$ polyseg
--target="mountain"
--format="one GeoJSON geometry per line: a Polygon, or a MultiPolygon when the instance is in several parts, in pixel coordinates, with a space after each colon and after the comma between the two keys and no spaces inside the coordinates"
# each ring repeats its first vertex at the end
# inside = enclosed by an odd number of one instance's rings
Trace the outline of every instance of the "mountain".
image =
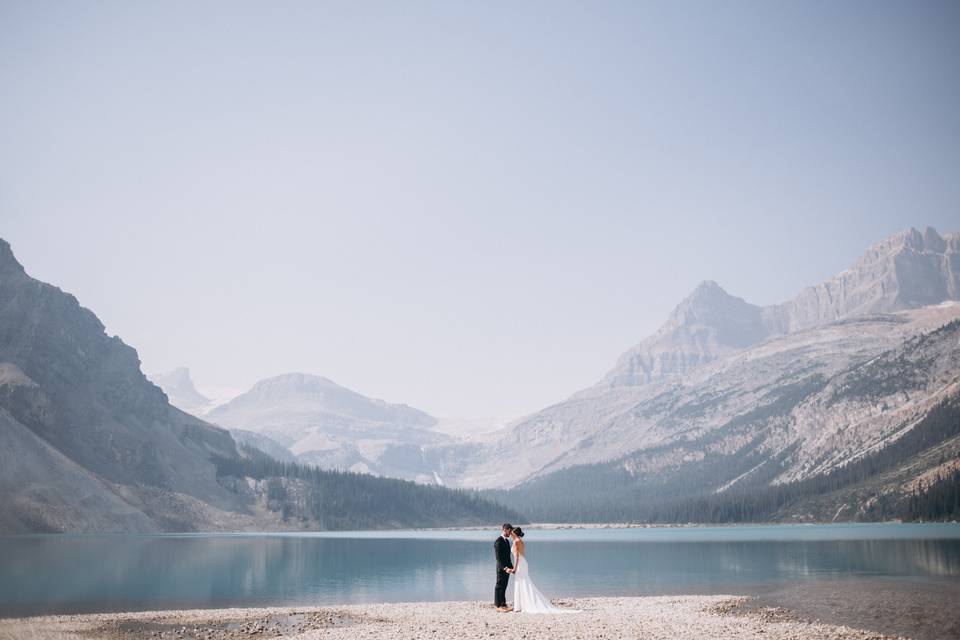
{"type": "MultiPolygon", "coordinates": [[[[202,418],[218,405],[211,399],[199,393],[196,389],[187,367],[180,367],[165,373],[147,375],[148,379],[162,389],[169,399],[170,404],[192,415],[202,418]]],[[[242,429],[229,429],[230,434],[237,444],[253,447],[280,461],[293,462],[297,459],[284,445],[265,435],[242,429]]]]}
{"type": "Polygon", "coordinates": [[[167,396],[142,374],[137,353],[119,338],[106,335],[103,324],[73,296],[30,277],[15,258],[8,243],[0,239],[0,532],[63,531],[217,531],[487,524],[518,514],[473,494],[360,475],[328,472],[275,460],[257,449],[237,445],[228,432],[170,406],[167,396]]]}
{"type": "Polygon", "coordinates": [[[829,330],[813,329],[765,345],[764,350],[749,350],[726,363],[713,366],[694,384],[665,388],[649,400],[630,406],[597,437],[625,444],[624,453],[605,460],[594,454],[565,465],[562,457],[513,491],[490,494],[510,503],[529,506],[531,517],[567,520],[633,520],[656,522],[771,520],[827,521],[909,517],[920,491],[960,470],[960,304],[856,321],[829,330]],[[910,334],[909,324],[934,325],[951,316],[955,319],[931,331],[919,333],[872,357],[885,332],[910,334]],[[867,338],[858,356],[836,341],[852,324],[867,338]]]}
{"type": "MultiPolygon", "coordinates": [[[[639,386],[617,387],[598,393],[579,395],[541,411],[518,424],[509,435],[472,456],[474,463],[450,480],[462,486],[514,487],[567,468],[625,460],[632,455],[648,473],[663,473],[678,461],[675,482],[697,469],[707,452],[717,447],[746,454],[745,443],[758,438],[770,455],[779,455],[783,449],[794,445],[792,469],[800,471],[825,452],[811,444],[823,431],[832,437],[831,444],[841,459],[882,441],[881,423],[867,406],[832,405],[817,412],[804,412],[797,405],[842,374],[960,317],[960,304],[954,303],[842,321],[774,338],[690,370],[684,375],[639,386]],[[765,435],[780,422],[794,424],[803,437],[794,438],[775,448],[765,435]],[[860,414],[866,425],[856,431],[850,428],[860,414]]],[[[915,408],[920,399],[905,391],[885,400],[885,420],[902,404],[915,408]]],[[[716,472],[711,492],[736,477],[716,472]]],[[[801,471],[791,477],[805,477],[801,471]]]]}
{"type": "Polygon", "coordinates": [[[778,319],[782,332],[794,331],[852,317],[918,308],[960,298],[960,232],[941,237],[935,229],[928,227],[922,232],[910,228],[872,246],[849,268],[827,282],[805,289],[791,301],[773,307],[769,312],[778,319]]]}
{"type": "Polygon", "coordinates": [[[209,406],[212,401],[197,391],[195,387],[188,368],[180,367],[168,372],[148,375],[148,379],[162,389],[168,397],[170,403],[180,409],[192,414],[196,414],[209,406]]]}
{"type": "Polygon", "coordinates": [[[911,309],[960,298],[960,232],[941,237],[935,229],[928,227],[923,233],[911,228],[872,246],[849,268],[827,282],[803,290],[792,300],[776,305],[760,307],[728,294],[715,282],[705,281],[672,312],[666,323],[655,333],[622,355],[615,366],[595,388],[601,390],[612,387],[640,385],[672,376],[772,337],[853,317],[911,309]]]}
{"type": "Polygon", "coordinates": [[[5,241],[0,241],[0,361],[5,372],[0,387],[0,416],[5,425],[3,441],[5,458],[0,510],[3,530],[100,530],[106,528],[153,530],[165,528],[216,527],[226,513],[240,509],[238,498],[218,483],[210,455],[236,456],[235,443],[225,431],[205,424],[171,407],[162,391],[142,376],[136,351],[116,337],[108,337],[101,322],[72,296],[28,276],[5,241]]]}
{"type": "Polygon", "coordinates": [[[756,343],[777,331],[762,308],[730,295],[715,282],[706,280],[675,308],[664,325],[654,334],[621,356],[615,367],[604,379],[602,387],[634,386],[680,374],[698,366],[756,343]]]}
{"type": "Polygon", "coordinates": [[[319,465],[323,468],[357,471],[432,483],[436,478],[426,449],[453,442],[453,438],[437,431],[437,419],[420,410],[367,397],[338,385],[323,377],[299,373],[276,376],[259,382],[247,392],[211,411],[206,418],[224,427],[257,433],[283,445],[301,462],[319,465]]]}
{"type": "MultiPolygon", "coordinates": [[[[496,442],[476,446],[466,467],[443,470],[453,485],[514,490],[492,494],[526,507],[535,518],[561,519],[590,504],[596,509],[603,495],[636,504],[659,496],[679,500],[725,492],[748,480],[762,487],[785,485],[824,476],[886,445],[890,434],[902,432],[954,395],[958,366],[946,348],[942,358],[911,370],[911,377],[892,377],[881,390],[869,387],[841,402],[826,401],[821,395],[873,360],[885,358],[926,335],[932,335],[960,316],[958,297],[960,233],[942,237],[929,228],[923,234],[911,229],[873,246],[845,272],[781,305],[761,307],[730,295],[714,282],[703,283],[675,309],[661,329],[622,356],[613,371],[596,385],[528,417],[496,442]]],[[[915,459],[917,474],[929,466],[915,459]]],[[[604,518],[617,511],[611,505],[604,518]]]]}

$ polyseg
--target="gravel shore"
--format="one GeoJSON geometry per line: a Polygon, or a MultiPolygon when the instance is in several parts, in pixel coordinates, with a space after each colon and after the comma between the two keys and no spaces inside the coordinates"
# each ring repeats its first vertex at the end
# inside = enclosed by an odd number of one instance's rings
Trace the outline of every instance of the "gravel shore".
{"type": "Polygon", "coordinates": [[[498,637],[522,639],[579,640],[633,638],[655,640],[698,638],[724,639],[761,638],[765,640],[828,639],[878,639],[890,637],[856,629],[801,620],[782,609],[749,607],[749,598],[730,596],[682,596],[672,597],[591,598],[554,600],[556,604],[583,610],[577,615],[556,616],[498,613],[488,604],[476,602],[448,602],[358,605],[316,608],[225,609],[35,617],[0,620],[0,639],[37,640],[72,639],[231,640],[263,638],[402,640],[478,640],[498,637]]]}

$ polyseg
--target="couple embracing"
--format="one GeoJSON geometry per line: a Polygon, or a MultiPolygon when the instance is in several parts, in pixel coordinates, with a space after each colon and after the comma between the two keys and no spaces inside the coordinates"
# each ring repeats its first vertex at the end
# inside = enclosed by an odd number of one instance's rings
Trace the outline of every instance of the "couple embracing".
{"type": "Polygon", "coordinates": [[[530,578],[525,552],[524,533],[521,528],[505,523],[502,527],[501,535],[496,539],[494,545],[497,567],[497,577],[494,598],[494,604],[498,612],[545,613],[574,613],[578,611],[555,606],[539,591],[530,578]],[[515,577],[514,588],[514,607],[508,607],[506,599],[506,590],[511,575],[515,577]]]}

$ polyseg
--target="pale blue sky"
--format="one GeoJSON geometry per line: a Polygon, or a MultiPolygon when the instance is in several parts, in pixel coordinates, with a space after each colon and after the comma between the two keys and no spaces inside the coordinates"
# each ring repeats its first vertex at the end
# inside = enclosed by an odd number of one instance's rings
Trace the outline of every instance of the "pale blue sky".
{"type": "Polygon", "coordinates": [[[715,279],[730,292],[760,304],[780,301],[846,267],[869,244],[910,225],[960,231],[960,2],[459,3],[40,2],[0,0],[0,230],[30,273],[73,293],[140,353],[148,372],[189,364],[200,384],[244,387],[263,377],[287,371],[315,372],[369,395],[410,404],[440,415],[501,415],[536,410],[598,380],[624,350],[654,330],[699,280],[715,279]]]}

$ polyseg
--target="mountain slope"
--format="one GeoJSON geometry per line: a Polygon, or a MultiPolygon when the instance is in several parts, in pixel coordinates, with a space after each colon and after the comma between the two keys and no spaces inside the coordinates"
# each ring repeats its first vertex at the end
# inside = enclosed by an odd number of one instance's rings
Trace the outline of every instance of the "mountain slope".
{"type": "MultiPolygon", "coordinates": [[[[161,488],[169,493],[168,505],[186,496],[203,501],[215,511],[238,509],[237,497],[218,484],[210,455],[237,455],[230,435],[170,407],[163,393],[143,377],[136,352],[116,337],[108,337],[95,314],[80,306],[74,297],[29,277],[15,259],[8,244],[0,240],[0,361],[9,373],[0,386],[3,408],[18,422],[57,451],[114,488],[122,485],[139,510],[167,511],[151,492],[141,490],[142,485],[161,488]]],[[[205,517],[211,521],[216,518],[212,512],[205,517]]]]}
{"type": "Polygon", "coordinates": [[[225,427],[259,433],[286,446],[299,461],[327,468],[365,472],[426,482],[434,481],[431,464],[425,459],[424,448],[452,442],[452,438],[435,431],[437,419],[412,407],[372,399],[340,386],[325,378],[298,373],[281,375],[258,382],[252,389],[229,402],[214,409],[206,416],[209,420],[225,427]]]}
{"type": "MultiPolygon", "coordinates": [[[[493,444],[474,447],[464,467],[443,469],[453,483],[464,486],[507,488],[576,466],[608,463],[628,456],[651,471],[661,469],[676,482],[694,466],[672,477],[667,470],[678,460],[695,463],[719,446],[736,451],[771,426],[769,420],[794,420],[809,433],[791,469],[802,478],[802,467],[833,446],[839,462],[856,450],[857,429],[834,434],[829,444],[817,443],[815,432],[830,433],[835,423],[864,408],[830,407],[822,416],[814,411],[791,417],[793,407],[841,373],[960,316],[960,306],[953,303],[958,294],[960,233],[941,238],[933,229],[921,233],[910,229],[870,248],[850,269],[820,286],[807,289],[790,302],[762,308],[725,293],[715,282],[703,283],[677,307],[659,331],[622,356],[616,367],[599,383],[520,421],[511,432],[493,444]]],[[[745,454],[730,469],[744,474],[761,463],[768,470],[771,458],[785,451],[785,446],[762,453],[745,454]]],[[[883,419],[870,419],[875,428],[870,437],[880,432],[883,419]]],[[[737,476],[724,475],[724,483],[737,476]]]]}
{"type": "Polygon", "coordinates": [[[28,276],[5,241],[0,243],[0,532],[47,531],[168,531],[298,529],[324,527],[486,524],[515,513],[471,494],[370,477],[306,469],[279,462],[255,449],[238,449],[229,433],[171,406],[163,392],[144,377],[136,352],[116,337],[108,337],[101,322],[72,296],[28,276]]]}
{"type": "MultiPolygon", "coordinates": [[[[856,452],[856,442],[866,432],[878,438],[886,421],[902,403],[910,408],[919,398],[893,395],[878,415],[872,405],[834,403],[827,406],[802,404],[847,371],[904,344],[910,338],[933,330],[960,316],[960,303],[850,320],[777,337],[699,367],[678,379],[658,381],[643,386],[614,388],[603,394],[577,397],[541,411],[517,426],[509,435],[472,458],[477,461],[457,478],[463,486],[511,487],[563,469],[618,460],[661,478],[665,484],[689,485],[693,476],[705,469],[701,463],[709,454],[737,452],[738,462],[722,473],[710,470],[704,484],[696,489],[710,492],[795,443],[792,437],[774,447],[773,442],[747,457],[745,444],[758,438],[765,442],[786,423],[804,434],[804,448],[793,458],[797,478],[829,449],[841,460],[856,452]]],[[[924,398],[935,394],[933,387],[917,393],[924,398]]]]}
{"type": "Polygon", "coordinates": [[[639,450],[610,462],[574,466],[543,475],[511,491],[494,495],[507,501],[528,506],[533,517],[584,520],[696,521],[789,520],[815,521],[877,519],[908,515],[917,489],[960,469],[960,318],[825,380],[820,375],[788,388],[772,401],[741,414],[715,430],[666,440],[661,446],[639,450]]]}
{"type": "Polygon", "coordinates": [[[38,437],[4,410],[0,410],[0,431],[3,435],[3,445],[0,449],[0,485],[5,489],[0,495],[0,531],[14,533],[70,531],[83,532],[110,530],[145,532],[158,531],[157,526],[143,513],[126,502],[110,490],[109,486],[93,474],[78,465],[38,437]]]}

